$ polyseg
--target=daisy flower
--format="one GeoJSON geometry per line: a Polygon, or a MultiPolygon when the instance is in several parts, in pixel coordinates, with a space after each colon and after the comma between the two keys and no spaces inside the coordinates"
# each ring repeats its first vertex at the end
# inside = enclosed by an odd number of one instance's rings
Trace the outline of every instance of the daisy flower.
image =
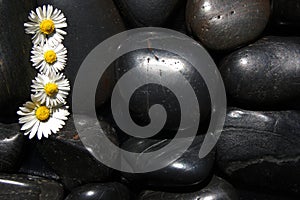
{"type": "Polygon", "coordinates": [[[62,45],[64,44],[60,44],[53,46],[49,45],[48,41],[44,45],[38,46],[33,46],[31,53],[32,53],[31,60],[33,62],[33,66],[41,72],[48,75],[50,73],[56,73],[64,69],[65,65],[66,65],[67,55],[67,49],[62,45]]]}
{"type": "Polygon", "coordinates": [[[65,100],[67,96],[70,89],[69,81],[67,80],[63,74],[59,74],[51,73],[48,76],[43,74],[38,74],[34,81],[33,79],[32,92],[36,93],[32,95],[38,100],[37,101],[41,103],[51,107],[66,103],[65,100]]]}
{"type": "Polygon", "coordinates": [[[46,138],[53,133],[56,134],[65,124],[64,120],[68,120],[67,119],[68,114],[69,116],[68,107],[66,106],[54,108],[48,107],[39,103],[36,98],[32,95],[31,97],[32,101],[29,101],[24,104],[17,113],[17,114],[21,116],[19,119],[19,123],[22,124],[21,130],[25,131],[24,135],[28,135],[31,140],[36,134],[39,140],[44,136],[46,138]]]}
{"type": "Polygon", "coordinates": [[[43,44],[46,40],[52,45],[56,44],[61,43],[64,38],[63,35],[66,35],[67,33],[60,29],[67,27],[66,19],[64,15],[61,11],[62,10],[54,9],[53,10],[53,6],[49,5],[48,4],[46,8],[45,4],[42,8],[40,7],[36,8],[36,12],[32,11],[31,12],[28,17],[29,21],[31,22],[24,23],[25,28],[25,32],[28,34],[33,34],[32,40],[34,45],[39,45],[43,44]]]}

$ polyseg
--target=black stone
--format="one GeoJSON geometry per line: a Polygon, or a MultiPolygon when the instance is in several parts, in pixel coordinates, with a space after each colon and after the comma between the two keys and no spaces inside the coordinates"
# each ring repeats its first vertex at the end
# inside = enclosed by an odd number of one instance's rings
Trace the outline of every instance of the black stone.
{"type": "Polygon", "coordinates": [[[249,111],[233,108],[228,110],[225,126],[217,145],[217,164],[223,175],[229,177],[232,183],[240,186],[257,188],[263,190],[281,192],[285,194],[299,194],[300,182],[300,173],[299,169],[300,165],[300,137],[299,130],[300,111],[249,111]]]}
{"type": "Polygon", "coordinates": [[[24,141],[23,134],[18,131],[18,127],[19,128],[18,124],[4,124],[0,123],[0,172],[12,172],[16,171],[19,166],[20,162],[22,149],[24,141]]]}
{"type": "Polygon", "coordinates": [[[298,200],[299,198],[300,197],[296,197],[288,196],[291,194],[285,194],[267,193],[254,191],[244,190],[239,190],[239,200],[251,200],[255,199],[260,200],[298,200]]]}
{"type": "Polygon", "coordinates": [[[183,33],[187,35],[188,35],[188,32],[186,24],[185,15],[185,7],[187,0],[181,0],[181,2],[182,6],[180,8],[172,18],[172,20],[166,24],[166,28],[172,29],[183,33]]]}
{"type": "MultiPolygon", "coordinates": [[[[82,143],[79,137],[72,118],[70,118],[65,128],[56,135],[52,135],[49,139],[45,139],[37,143],[37,147],[42,157],[50,166],[62,180],[62,182],[66,188],[70,190],[77,186],[91,182],[104,182],[108,181],[112,179],[112,174],[113,170],[103,164],[94,157],[86,148],[82,143]]],[[[102,124],[104,132],[111,141],[117,145],[117,137],[113,129],[109,125],[102,121],[98,123],[102,124]]],[[[85,117],[85,121],[78,122],[81,126],[87,129],[91,129],[96,128],[94,123],[90,121],[88,117],[85,117]]],[[[110,151],[110,156],[112,160],[117,157],[117,152],[110,151]]]]}
{"type": "Polygon", "coordinates": [[[17,0],[13,0],[9,1],[0,1],[0,25],[1,29],[0,34],[0,103],[0,121],[5,122],[16,122],[17,116],[16,112],[21,105],[30,98],[30,89],[31,81],[34,77],[35,71],[29,62],[30,58],[31,43],[30,36],[26,35],[24,29],[24,22],[27,21],[27,16],[31,8],[35,6],[34,1],[29,0],[21,3],[17,0]]]}
{"type": "Polygon", "coordinates": [[[245,0],[232,0],[228,1],[214,0],[188,0],[186,11],[186,19],[188,28],[192,34],[198,38],[203,45],[210,49],[217,50],[226,50],[235,48],[245,44],[257,38],[263,31],[267,25],[270,13],[270,0],[255,0],[251,1],[245,0]]]}
{"type": "Polygon", "coordinates": [[[274,33],[279,33],[287,35],[298,35],[299,37],[300,31],[300,1],[296,0],[288,0],[290,1],[282,0],[272,0],[272,15],[271,19],[272,29],[271,31],[274,33]]]}
{"type": "Polygon", "coordinates": [[[280,107],[291,108],[293,105],[298,104],[300,93],[299,83],[300,71],[298,70],[300,57],[300,38],[280,37],[273,37],[269,36],[262,39],[257,42],[235,52],[225,58],[221,65],[220,70],[226,88],[227,94],[233,101],[238,103],[240,108],[246,106],[257,109],[267,109],[271,110],[280,107]]]}
{"type": "MultiPolygon", "coordinates": [[[[199,153],[200,147],[203,141],[204,136],[197,136],[197,137],[189,149],[178,159],[165,168],[156,171],[145,173],[121,173],[126,178],[128,182],[137,187],[149,187],[157,189],[157,188],[162,189],[163,188],[167,189],[172,188],[180,188],[185,189],[189,187],[195,187],[206,182],[211,174],[212,169],[214,162],[215,157],[214,151],[210,152],[205,158],[199,159],[198,155],[199,153]]],[[[128,151],[132,152],[136,152],[142,155],[147,152],[155,151],[163,147],[168,144],[171,140],[157,140],[143,139],[145,140],[137,139],[130,139],[122,145],[122,148],[128,151]]],[[[127,158],[128,164],[131,165],[131,163],[135,164],[139,169],[143,169],[146,165],[150,165],[151,162],[144,163],[144,162],[141,163],[138,157],[133,158],[127,158]]],[[[167,157],[170,152],[165,152],[156,156],[163,157],[167,157]]]]}
{"type": "Polygon", "coordinates": [[[64,196],[64,191],[62,185],[54,181],[34,176],[29,175],[13,174],[7,175],[9,174],[0,174],[0,199],[3,200],[58,200],[62,200],[64,196]]]}
{"type": "MultiPolygon", "coordinates": [[[[64,13],[67,19],[68,27],[65,29],[67,33],[63,42],[68,51],[68,61],[64,72],[66,76],[70,81],[71,88],[74,83],[77,73],[83,61],[90,52],[94,48],[104,40],[116,34],[125,30],[125,28],[119,13],[112,0],[91,0],[87,1],[77,0],[37,0],[39,5],[50,4],[59,9],[64,13]]],[[[111,86],[113,77],[113,71],[109,71],[102,77],[104,81],[101,88],[101,92],[97,98],[96,107],[101,105],[110,97],[106,94],[111,90],[111,86]]],[[[71,94],[68,101],[69,105],[72,105],[70,100],[71,98],[71,94]]]]}
{"type": "Polygon", "coordinates": [[[119,8],[122,14],[131,26],[137,27],[148,26],[161,26],[167,23],[173,16],[180,6],[183,6],[182,3],[185,3],[181,0],[150,0],[146,1],[126,0],[114,0],[119,8]]]}
{"type": "Polygon", "coordinates": [[[22,153],[22,163],[20,164],[20,168],[17,173],[32,175],[54,180],[60,180],[60,178],[51,168],[45,161],[42,157],[38,151],[36,147],[36,143],[38,143],[41,141],[31,140],[27,140],[24,145],[22,153]]]}
{"type": "Polygon", "coordinates": [[[130,195],[128,189],[123,185],[119,183],[108,183],[98,184],[94,183],[96,184],[90,184],[79,187],[72,190],[65,200],[130,200],[130,195]]]}
{"type": "MultiPolygon", "coordinates": [[[[130,70],[134,68],[139,68],[137,79],[138,80],[142,78],[147,80],[149,76],[155,77],[159,80],[164,79],[172,80],[169,83],[174,85],[178,84],[175,77],[179,70],[183,77],[189,82],[195,93],[199,104],[201,119],[200,126],[203,130],[198,131],[201,132],[206,131],[207,125],[207,121],[210,115],[210,96],[206,85],[201,75],[197,71],[189,62],[177,55],[167,51],[152,49],[144,49],[138,50],[128,53],[116,60],[115,64],[116,78],[119,79],[130,70]],[[157,70],[157,66],[163,66],[163,70],[157,70]]],[[[163,85],[153,84],[148,84],[138,88],[130,98],[129,107],[131,116],[136,123],[142,126],[144,126],[150,123],[149,110],[150,107],[156,104],[162,105],[166,111],[167,115],[166,123],[160,133],[156,135],[157,137],[161,136],[164,138],[170,137],[173,133],[168,134],[168,131],[177,131],[180,124],[181,117],[191,122],[184,127],[185,130],[195,126],[193,117],[197,113],[197,109],[185,116],[181,115],[180,105],[178,100],[175,95],[170,89],[163,85]]]]}
{"type": "Polygon", "coordinates": [[[234,187],[224,180],[218,177],[214,176],[210,183],[205,187],[204,188],[200,188],[199,191],[187,193],[180,193],[176,192],[172,193],[165,192],[151,191],[145,191],[141,193],[138,199],[139,200],[175,200],[173,199],[188,200],[208,199],[215,200],[237,200],[239,199],[237,193],[234,188],[234,187]]]}

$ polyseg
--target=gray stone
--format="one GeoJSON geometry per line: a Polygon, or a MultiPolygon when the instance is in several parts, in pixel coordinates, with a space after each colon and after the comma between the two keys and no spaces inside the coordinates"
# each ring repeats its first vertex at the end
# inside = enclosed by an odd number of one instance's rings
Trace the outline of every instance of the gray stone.
{"type": "Polygon", "coordinates": [[[210,49],[217,50],[226,50],[235,48],[245,44],[255,39],[260,35],[267,25],[270,13],[270,0],[229,0],[225,1],[219,0],[188,0],[186,11],[186,21],[188,28],[192,34],[198,38],[203,45],[210,49]]]}

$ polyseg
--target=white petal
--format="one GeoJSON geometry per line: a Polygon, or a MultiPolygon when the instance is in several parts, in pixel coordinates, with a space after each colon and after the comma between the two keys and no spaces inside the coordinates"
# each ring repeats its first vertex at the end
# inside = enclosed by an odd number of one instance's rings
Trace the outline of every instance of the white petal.
{"type": "Polygon", "coordinates": [[[31,130],[29,137],[29,139],[32,139],[35,135],[38,129],[40,123],[38,120],[34,125],[32,129],[31,130]]]}
{"type": "Polygon", "coordinates": [[[38,120],[35,118],[32,119],[32,120],[26,123],[22,126],[21,130],[27,130],[33,127],[33,126],[38,120]]]}

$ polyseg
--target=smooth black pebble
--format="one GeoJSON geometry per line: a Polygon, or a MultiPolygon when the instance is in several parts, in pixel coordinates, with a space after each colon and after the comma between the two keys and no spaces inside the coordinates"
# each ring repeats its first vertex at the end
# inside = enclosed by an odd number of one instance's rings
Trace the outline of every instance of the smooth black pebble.
{"type": "Polygon", "coordinates": [[[220,70],[226,89],[227,94],[230,99],[240,107],[246,108],[275,110],[279,108],[291,109],[298,104],[300,97],[300,72],[299,68],[300,64],[300,38],[286,37],[281,37],[269,36],[261,39],[253,44],[234,52],[225,58],[220,65],[220,70]]]}
{"type": "Polygon", "coordinates": [[[21,155],[24,142],[24,138],[22,133],[18,130],[20,125],[16,124],[4,124],[0,123],[0,172],[13,172],[17,170],[19,166],[21,159],[21,155]]]}
{"type": "Polygon", "coordinates": [[[300,193],[300,161],[299,157],[300,153],[300,133],[299,135],[300,126],[299,122],[300,118],[300,111],[249,111],[232,108],[228,110],[225,126],[217,145],[217,164],[222,173],[231,180],[231,183],[241,187],[251,187],[260,189],[266,191],[273,191],[291,195],[300,193]]]}
{"type": "MultiPolygon", "coordinates": [[[[121,173],[130,183],[136,187],[148,187],[159,189],[181,188],[185,189],[189,187],[197,187],[196,185],[205,183],[210,177],[214,163],[215,155],[214,151],[212,151],[205,157],[201,159],[199,157],[199,152],[204,136],[197,136],[193,143],[185,153],[179,158],[166,167],[153,172],[143,173],[121,173]]],[[[145,153],[155,151],[163,147],[168,144],[170,140],[137,139],[130,139],[122,145],[122,149],[132,152],[135,152],[142,156],[145,153]]],[[[132,167],[133,172],[137,169],[141,170],[147,168],[153,164],[150,160],[143,161],[138,157],[126,157],[127,164],[132,167]]],[[[166,151],[158,155],[154,158],[158,160],[161,158],[167,157],[174,152],[170,152],[166,151]]]]}
{"type": "Polygon", "coordinates": [[[40,141],[35,139],[31,140],[26,140],[22,151],[22,161],[19,168],[18,173],[32,175],[54,180],[60,180],[60,178],[53,170],[49,165],[42,157],[38,151],[36,145],[41,142],[40,141]]]}
{"type": "Polygon", "coordinates": [[[81,186],[72,190],[65,200],[130,200],[130,194],[128,189],[124,185],[114,182],[116,183],[95,183],[81,186]]]}
{"type": "Polygon", "coordinates": [[[186,21],[188,28],[193,35],[198,38],[203,45],[212,50],[230,50],[248,43],[257,38],[263,31],[268,23],[270,12],[270,0],[254,0],[250,1],[246,0],[231,0],[227,1],[217,0],[188,0],[186,11],[186,21]]]}
{"type": "Polygon", "coordinates": [[[0,174],[0,199],[3,200],[58,200],[62,200],[64,197],[64,191],[62,185],[52,180],[41,178],[36,176],[17,174],[0,174]]]}
{"type": "Polygon", "coordinates": [[[177,10],[178,10],[179,6],[183,6],[182,3],[185,3],[181,0],[150,0],[146,1],[126,0],[114,0],[116,4],[119,8],[122,14],[129,24],[134,27],[151,26],[161,26],[165,24],[175,15],[177,10]]]}
{"type": "MultiPolygon", "coordinates": [[[[80,185],[92,182],[105,182],[111,180],[113,170],[100,162],[88,151],[81,141],[76,128],[74,126],[73,118],[69,118],[66,127],[56,135],[54,135],[37,143],[37,147],[42,157],[62,180],[62,182],[66,188],[70,190],[80,185]]],[[[102,129],[104,133],[102,137],[108,137],[114,144],[118,145],[117,135],[109,125],[102,121],[101,123],[104,128],[102,129]]],[[[86,130],[93,129],[99,129],[89,117],[84,117],[84,120],[78,122],[78,127],[81,127],[86,130]]],[[[104,156],[109,156],[113,161],[117,156],[117,152],[111,151],[103,151],[104,156]]],[[[91,147],[90,151],[98,151],[91,147]]],[[[91,135],[89,137],[95,137],[97,136],[91,135]]]]}
{"type": "Polygon", "coordinates": [[[214,200],[239,200],[238,195],[234,187],[226,181],[224,179],[214,176],[209,184],[203,188],[199,188],[198,191],[186,193],[181,193],[177,191],[172,192],[174,193],[169,192],[149,191],[145,191],[141,193],[138,199],[139,200],[172,200],[176,199],[185,200],[201,200],[199,199],[207,200],[205,199],[214,200]]]}
{"type": "MultiPolygon", "coordinates": [[[[201,119],[199,127],[203,129],[198,132],[206,131],[207,121],[209,119],[211,108],[210,96],[206,85],[201,75],[190,63],[181,57],[171,52],[148,48],[150,49],[141,49],[128,53],[116,60],[115,65],[116,76],[117,80],[121,79],[129,70],[137,69],[137,74],[131,82],[126,83],[129,88],[131,84],[139,81],[140,80],[155,80],[156,83],[149,81],[149,84],[142,85],[138,87],[130,98],[129,105],[130,114],[134,121],[141,126],[147,125],[150,123],[149,110],[153,105],[158,104],[164,107],[167,114],[166,122],[161,132],[156,136],[166,138],[170,137],[173,133],[167,133],[170,131],[177,131],[180,124],[180,119],[185,119],[185,125],[181,129],[189,130],[195,126],[195,116],[200,113],[195,109],[191,110],[191,112],[184,114],[181,111],[181,106],[178,98],[172,90],[175,86],[180,92],[181,97],[187,99],[192,97],[188,96],[184,97],[187,93],[183,92],[186,88],[179,84],[177,76],[181,76],[186,79],[196,95],[200,110],[201,119]],[[169,80],[168,85],[164,85],[162,80],[169,80]]],[[[123,90],[118,89],[123,99],[120,98],[119,101],[125,101],[125,96],[123,90]]],[[[198,105],[190,105],[195,107],[198,105]]]]}

